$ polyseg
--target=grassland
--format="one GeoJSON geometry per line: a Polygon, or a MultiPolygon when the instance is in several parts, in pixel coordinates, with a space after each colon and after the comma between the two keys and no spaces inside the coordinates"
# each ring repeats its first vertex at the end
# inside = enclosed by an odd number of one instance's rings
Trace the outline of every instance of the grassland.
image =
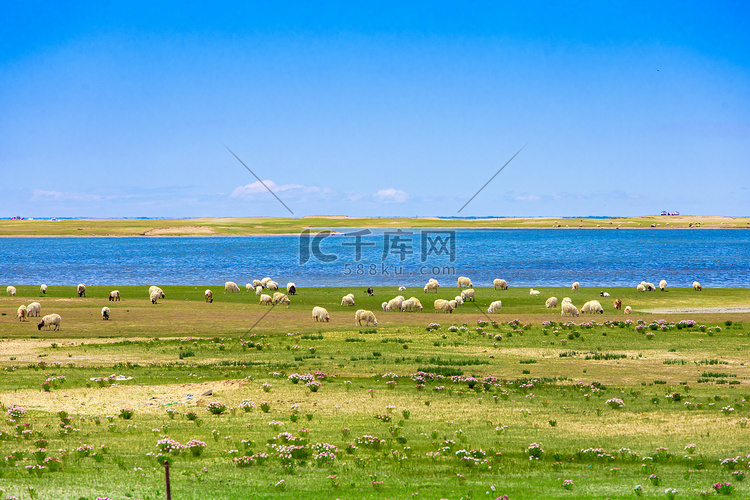
{"type": "Polygon", "coordinates": [[[0,297],[0,399],[6,411],[16,404],[28,411],[23,417],[0,424],[2,488],[15,497],[47,499],[164,499],[163,469],[156,461],[171,460],[173,499],[318,498],[458,499],[463,498],[633,498],[639,484],[645,497],[665,497],[665,488],[679,489],[678,498],[694,498],[717,482],[732,484],[734,498],[748,498],[750,489],[736,471],[747,471],[750,400],[750,313],[648,315],[649,310],[750,306],[750,290],[716,289],[639,293],[632,289],[610,289],[603,316],[566,318],[544,308],[546,296],[570,296],[577,305],[598,297],[598,289],[541,288],[542,296],[530,297],[527,290],[478,288],[476,304],[466,304],[450,315],[431,312],[431,301],[456,295],[455,287],[430,296],[415,288],[401,294],[422,299],[424,312],[386,314],[379,305],[399,292],[379,288],[371,298],[362,291],[339,288],[301,289],[289,308],[260,306],[254,293],[225,294],[215,289],[213,304],[203,302],[203,287],[164,287],[166,298],[152,306],[143,287],[120,287],[121,302],[108,302],[109,288],[88,287],[86,298],[78,298],[73,287],[50,287],[43,297],[36,286],[18,286],[17,297],[0,297]],[[57,312],[64,318],[60,332],[39,331],[34,322],[13,319],[18,304],[40,300],[43,314],[57,312]],[[184,445],[193,439],[207,443],[203,454],[160,452],[157,442],[169,438],[184,445]],[[379,327],[355,327],[353,317],[357,307],[375,310],[379,327]],[[331,323],[314,323],[309,315],[313,305],[325,305],[331,314],[331,323]],[[294,374],[317,374],[320,389],[288,380],[294,374]],[[612,309],[610,300],[617,297],[635,309],[631,316],[612,309]],[[503,313],[486,317],[488,304],[502,299],[503,313]],[[355,308],[339,306],[342,294],[355,292],[355,308]],[[541,459],[529,460],[530,444],[542,443],[541,459]],[[227,410],[216,416],[205,409],[209,403],[223,403],[227,410]],[[112,309],[111,320],[103,322],[99,312],[105,304],[112,309]],[[118,416],[125,407],[134,409],[130,420],[118,416]],[[250,467],[237,467],[235,460],[247,456],[250,467]],[[251,412],[240,408],[245,399],[255,403],[251,412]],[[733,470],[724,459],[740,457],[733,470]],[[47,457],[48,469],[33,468],[47,457]],[[571,490],[562,487],[565,480],[574,482],[571,490]],[[432,374],[413,380],[418,371],[432,374]],[[337,447],[332,455],[322,443],[337,447]],[[115,381],[112,374],[133,378],[115,381]],[[185,416],[194,410],[197,421],[185,416]]]}
{"type": "Polygon", "coordinates": [[[590,219],[542,217],[536,218],[460,219],[415,218],[368,218],[315,216],[298,218],[279,218],[263,217],[229,218],[165,219],[154,220],[130,219],[30,220],[0,220],[0,236],[229,236],[288,234],[296,234],[306,228],[322,228],[334,230],[365,227],[377,228],[558,228],[562,230],[577,228],[622,229],[655,228],[750,228],[750,219],[738,217],[702,216],[655,216],[590,219]]]}

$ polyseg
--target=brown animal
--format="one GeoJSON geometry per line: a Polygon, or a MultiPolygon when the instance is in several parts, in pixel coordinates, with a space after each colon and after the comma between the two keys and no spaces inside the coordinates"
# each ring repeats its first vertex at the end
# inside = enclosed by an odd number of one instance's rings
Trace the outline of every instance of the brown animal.
{"type": "Polygon", "coordinates": [[[622,303],[621,299],[615,299],[614,302],[614,308],[619,310],[620,309],[622,308],[622,303]]]}

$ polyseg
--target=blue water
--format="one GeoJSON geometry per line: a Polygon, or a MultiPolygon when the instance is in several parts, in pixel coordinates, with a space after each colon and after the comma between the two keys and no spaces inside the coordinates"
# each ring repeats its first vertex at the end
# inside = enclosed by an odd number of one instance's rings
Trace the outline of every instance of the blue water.
{"type": "Polygon", "coordinates": [[[310,248],[313,241],[303,242],[311,257],[305,263],[300,262],[301,237],[296,236],[229,237],[95,238],[0,238],[0,284],[25,284],[74,285],[80,282],[92,285],[221,285],[228,278],[242,285],[253,279],[271,276],[282,284],[293,280],[298,286],[393,285],[423,285],[429,277],[435,277],[443,284],[454,282],[457,274],[471,277],[475,286],[491,285],[493,277],[503,277],[513,286],[567,286],[577,280],[584,286],[633,286],[643,280],[655,282],[665,278],[671,286],[688,286],[696,279],[706,287],[750,287],[750,230],[712,229],[689,230],[498,229],[494,230],[458,230],[453,234],[455,249],[451,256],[450,233],[444,234],[445,247],[438,241],[430,255],[422,254],[422,238],[430,235],[416,230],[398,235],[388,234],[389,247],[383,252],[385,236],[381,229],[361,237],[361,259],[356,261],[355,236],[334,235],[320,240],[318,257],[336,258],[323,263],[310,248]]]}

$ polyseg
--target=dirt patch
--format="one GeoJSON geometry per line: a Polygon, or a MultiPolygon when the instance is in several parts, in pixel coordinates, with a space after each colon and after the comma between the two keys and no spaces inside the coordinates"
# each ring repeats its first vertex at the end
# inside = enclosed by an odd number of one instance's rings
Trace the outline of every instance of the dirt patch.
{"type": "Polygon", "coordinates": [[[638,312],[654,314],[702,314],[725,313],[750,313],[750,307],[706,307],[702,308],[693,308],[647,309],[638,311],[638,312]]]}
{"type": "Polygon", "coordinates": [[[215,234],[214,228],[198,226],[174,226],[176,227],[154,228],[142,233],[146,236],[175,235],[194,235],[215,234]]]}

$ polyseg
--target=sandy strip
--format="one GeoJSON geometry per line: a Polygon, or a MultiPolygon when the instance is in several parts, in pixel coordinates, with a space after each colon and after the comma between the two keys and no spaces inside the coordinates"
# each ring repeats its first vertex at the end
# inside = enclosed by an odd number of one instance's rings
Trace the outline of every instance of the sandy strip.
{"type": "Polygon", "coordinates": [[[637,311],[638,312],[657,314],[702,314],[725,313],[750,313],[750,307],[706,307],[704,308],[692,308],[670,309],[648,309],[637,311]]]}

